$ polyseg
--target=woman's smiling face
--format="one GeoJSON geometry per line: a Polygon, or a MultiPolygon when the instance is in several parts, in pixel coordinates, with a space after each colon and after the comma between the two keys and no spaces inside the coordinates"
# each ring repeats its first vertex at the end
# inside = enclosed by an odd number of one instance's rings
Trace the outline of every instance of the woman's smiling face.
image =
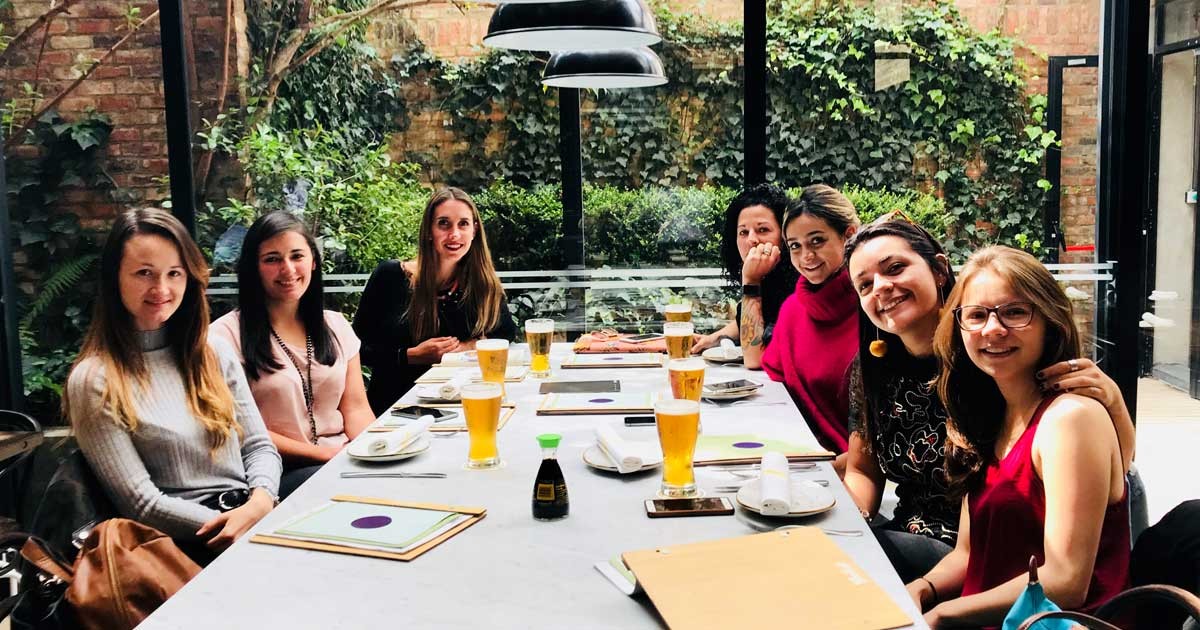
{"type": "Polygon", "coordinates": [[[860,299],[861,307],[875,325],[882,330],[903,337],[915,334],[927,335],[931,338],[937,323],[941,300],[938,289],[946,279],[933,271],[927,261],[914,251],[906,240],[898,236],[886,235],[872,238],[855,249],[849,261],[849,274],[860,299]]]}

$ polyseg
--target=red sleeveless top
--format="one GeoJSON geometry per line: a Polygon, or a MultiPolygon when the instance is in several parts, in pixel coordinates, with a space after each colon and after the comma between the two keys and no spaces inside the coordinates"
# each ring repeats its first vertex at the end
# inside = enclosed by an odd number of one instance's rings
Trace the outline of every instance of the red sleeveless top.
{"type": "MultiPolygon", "coordinates": [[[[1032,456],[1032,444],[1045,409],[1060,393],[1043,398],[1024,432],[1003,460],[993,461],[988,465],[982,486],[968,495],[970,522],[970,554],[961,595],[966,596],[988,590],[1028,571],[1028,562],[1031,554],[1044,563],[1045,494],[1043,482],[1035,471],[1032,456]]],[[[1092,610],[1127,587],[1130,550],[1130,532],[1127,500],[1122,500],[1108,506],[1105,512],[1093,574],[1082,610],[1092,610]]]]}

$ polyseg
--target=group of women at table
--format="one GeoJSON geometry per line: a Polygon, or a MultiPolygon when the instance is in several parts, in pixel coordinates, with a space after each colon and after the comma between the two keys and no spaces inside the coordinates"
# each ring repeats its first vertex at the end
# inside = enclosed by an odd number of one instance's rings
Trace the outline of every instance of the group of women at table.
{"type": "MultiPolygon", "coordinates": [[[[932,627],[997,626],[1023,587],[1029,557],[1037,556],[1044,590],[1063,607],[1090,609],[1125,586],[1130,544],[1125,479],[1133,454],[1133,424],[1116,385],[1084,357],[1068,299],[1044,266],[1026,252],[991,246],[973,254],[957,278],[937,238],[899,213],[862,226],[850,200],[829,186],[816,184],[792,198],[772,185],[758,185],[735,197],[724,215],[722,256],[731,281],[743,287],[735,321],[695,341],[694,353],[732,337],[742,345],[745,363],[783,381],[822,446],[839,454],[835,464],[853,498],[932,627]],[[877,515],[887,480],[896,482],[898,502],[890,520],[877,515]]],[[[120,513],[169,533],[188,554],[204,562],[229,545],[399,398],[425,369],[449,352],[469,350],[479,338],[514,338],[517,332],[491,258],[478,211],[465,192],[447,187],[432,195],[420,224],[416,260],[380,263],[367,284],[353,323],[323,306],[320,250],[300,220],[283,212],[268,213],[249,227],[238,265],[238,306],[209,325],[208,270],[201,252],[178,220],[160,210],[135,210],[119,215],[104,246],[94,319],[65,391],[64,406],[83,452],[120,513]],[[364,385],[362,366],[371,369],[370,388],[364,385]]]]}

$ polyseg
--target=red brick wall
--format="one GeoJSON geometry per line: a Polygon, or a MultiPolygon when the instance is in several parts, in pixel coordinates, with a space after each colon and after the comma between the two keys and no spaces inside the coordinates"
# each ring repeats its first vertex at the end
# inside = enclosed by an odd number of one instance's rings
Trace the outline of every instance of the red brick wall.
{"type": "MultiPolygon", "coordinates": [[[[111,216],[121,207],[139,205],[161,198],[155,179],[167,175],[167,154],[164,116],[159,24],[156,18],[141,29],[56,108],[69,120],[92,107],[111,118],[114,127],[102,165],[117,185],[114,191],[66,190],[63,197],[63,209],[73,211],[92,223],[111,216]]],[[[126,0],[83,0],[52,21],[39,68],[37,61],[42,39],[40,32],[15,49],[8,65],[0,70],[0,98],[6,100],[18,92],[22,82],[37,83],[38,91],[49,100],[77,78],[77,62],[97,59],[128,32],[125,27],[126,0]]],[[[220,0],[189,0],[185,4],[194,43],[197,74],[201,89],[193,95],[199,113],[210,117],[219,75],[219,52],[223,40],[224,2],[220,0]]],[[[13,9],[0,17],[10,35],[19,32],[44,12],[49,4],[43,0],[14,0],[13,9]]],[[[134,1],[144,19],[157,10],[157,2],[134,1]]]]}

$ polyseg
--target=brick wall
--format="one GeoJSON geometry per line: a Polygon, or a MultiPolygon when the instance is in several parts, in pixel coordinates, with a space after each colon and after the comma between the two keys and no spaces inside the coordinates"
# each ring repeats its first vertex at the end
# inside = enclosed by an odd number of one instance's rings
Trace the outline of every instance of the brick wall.
{"type": "MultiPolygon", "coordinates": [[[[92,108],[110,117],[114,126],[102,165],[114,180],[116,189],[108,192],[80,189],[64,190],[62,209],[78,213],[85,222],[98,223],[114,214],[121,207],[136,206],[160,198],[157,180],[168,173],[159,30],[157,19],[149,23],[65,99],[57,108],[68,120],[92,108]]],[[[6,100],[18,92],[22,83],[36,83],[38,92],[51,99],[78,76],[77,64],[101,57],[110,47],[127,34],[124,17],[129,1],[83,0],[51,22],[39,68],[37,61],[43,38],[38,33],[15,50],[8,66],[0,69],[0,98],[6,100]]],[[[219,73],[219,52],[223,41],[224,2],[220,0],[189,0],[185,4],[195,52],[196,80],[202,89],[193,91],[195,113],[211,117],[219,73]]],[[[43,0],[14,0],[12,9],[0,18],[10,36],[20,31],[44,12],[49,4],[43,0]]],[[[157,2],[136,1],[131,4],[139,8],[143,19],[157,10],[157,2]]]]}

